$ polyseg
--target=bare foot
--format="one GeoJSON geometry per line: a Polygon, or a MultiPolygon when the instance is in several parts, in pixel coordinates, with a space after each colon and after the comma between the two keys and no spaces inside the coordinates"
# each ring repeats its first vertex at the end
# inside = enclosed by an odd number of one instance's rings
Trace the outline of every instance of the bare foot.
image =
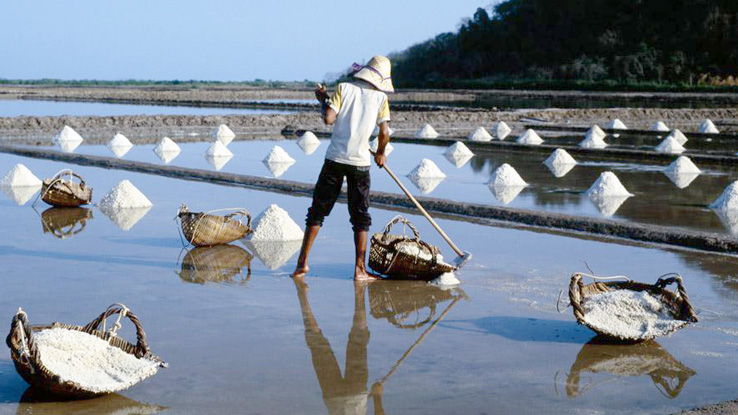
{"type": "Polygon", "coordinates": [[[355,269],[354,278],[355,281],[372,281],[377,280],[381,278],[380,276],[372,273],[368,273],[365,268],[357,266],[355,269]]]}
{"type": "Polygon", "coordinates": [[[309,271],[310,269],[308,265],[300,266],[298,265],[292,275],[293,278],[304,278],[309,271]]]}

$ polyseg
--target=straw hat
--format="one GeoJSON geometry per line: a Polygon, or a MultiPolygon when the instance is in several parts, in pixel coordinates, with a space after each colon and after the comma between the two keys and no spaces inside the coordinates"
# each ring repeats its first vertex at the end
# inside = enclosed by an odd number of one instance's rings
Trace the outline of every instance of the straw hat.
{"type": "Polygon", "coordinates": [[[377,55],[372,58],[367,65],[366,65],[353,75],[354,77],[368,82],[381,91],[388,93],[394,92],[394,88],[391,79],[391,64],[389,59],[385,56],[377,55]]]}

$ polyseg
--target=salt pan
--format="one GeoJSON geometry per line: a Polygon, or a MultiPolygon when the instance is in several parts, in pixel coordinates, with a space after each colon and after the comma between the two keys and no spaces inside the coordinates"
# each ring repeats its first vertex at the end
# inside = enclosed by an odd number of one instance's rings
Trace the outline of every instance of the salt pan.
{"type": "Polygon", "coordinates": [[[658,121],[651,126],[650,130],[653,131],[666,132],[670,131],[670,130],[667,125],[663,122],[662,121],[658,121]]]}
{"type": "Polygon", "coordinates": [[[493,138],[492,137],[487,130],[480,126],[468,136],[468,139],[472,141],[489,141],[493,138]]]}
{"type": "Polygon", "coordinates": [[[258,241],[291,241],[302,240],[304,234],[302,230],[292,219],[286,211],[275,204],[272,204],[254,219],[254,231],[251,235],[250,240],[255,242],[258,241]]]}
{"type": "Polygon", "coordinates": [[[738,211],[738,181],[735,181],[728,186],[718,198],[709,205],[710,208],[717,211],[738,211]]]}
{"type": "Polygon", "coordinates": [[[538,145],[544,142],[544,141],[533,129],[529,129],[515,141],[519,144],[534,145],[538,145]]]}
{"type": "Polygon", "coordinates": [[[628,129],[626,125],[620,120],[616,118],[604,126],[608,129],[614,130],[618,129],[619,130],[626,130],[628,129]]]}
{"type": "Polygon", "coordinates": [[[599,149],[607,147],[608,145],[601,136],[598,135],[594,132],[590,130],[586,135],[584,139],[577,145],[582,148],[599,149]]]}
{"type": "Polygon", "coordinates": [[[685,148],[671,135],[669,135],[658,145],[655,148],[656,151],[661,153],[678,154],[684,152],[685,148]]]}
{"type": "Polygon", "coordinates": [[[526,187],[528,185],[511,165],[504,163],[495,170],[492,175],[489,184],[490,187],[498,188],[503,187],[526,187]]]}
{"type": "Polygon", "coordinates": [[[202,156],[209,157],[227,157],[229,158],[233,156],[233,153],[219,140],[212,143],[208,149],[202,156]]]}
{"type": "Polygon", "coordinates": [[[213,139],[219,141],[226,146],[232,142],[235,137],[235,133],[225,124],[221,124],[212,133],[213,139]]]}
{"type": "Polygon", "coordinates": [[[704,133],[710,133],[717,134],[720,132],[719,131],[714,124],[710,119],[705,119],[701,124],[699,127],[699,132],[704,133]]]}
{"type": "MultiPolygon", "coordinates": [[[[376,152],[378,148],[378,138],[374,138],[370,143],[370,146],[372,150],[372,151],[376,152]]],[[[393,150],[394,148],[391,143],[388,143],[385,147],[385,156],[389,156],[389,155],[393,150]]]]}
{"type": "Polygon", "coordinates": [[[513,131],[504,121],[500,121],[496,123],[493,129],[494,138],[498,140],[503,140],[513,131]]]}
{"type": "Polygon", "coordinates": [[[683,146],[688,140],[688,139],[679,129],[675,129],[666,137],[671,137],[675,139],[679,144],[683,146]]]}
{"type": "Polygon", "coordinates": [[[437,131],[429,124],[426,123],[422,128],[415,133],[415,137],[418,138],[437,138],[439,135],[437,131]]]}
{"type": "Polygon", "coordinates": [[[269,153],[263,161],[266,163],[294,163],[295,159],[290,156],[281,146],[275,145],[270,151],[269,153]]]}
{"type": "Polygon", "coordinates": [[[601,174],[592,186],[586,192],[589,197],[593,199],[597,199],[611,197],[626,197],[635,196],[631,193],[625,188],[615,174],[609,171],[606,171],[601,174]]]}
{"type": "Polygon", "coordinates": [[[80,143],[85,140],[74,130],[70,127],[65,125],[60,132],[55,135],[53,139],[54,143],[60,144],[65,142],[69,142],[69,143],[73,142],[80,143]]]}
{"type": "Polygon", "coordinates": [[[415,177],[418,178],[445,178],[446,176],[438,167],[434,162],[428,159],[422,159],[421,161],[407,176],[411,178],[415,177]]]}
{"type": "Polygon", "coordinates": [[[19,163],[14,166],[0,181],[0,187],[25,187],[30,186],[37,187],[42,185],[42,181],[37,177],[24,165],[19,163]]]}
{"type": "Polygon", "coordinates": [[[140,208],[154,206],[147,197],[128,180],[123,180],[114,188],[109,191],[101,200],[98,205],[101,209],[104,208],[112,210],[123,208],[125,209],[132,208],[140,208]]]}
{"type": "Polygon", "coordinates": [[[264,241],[242,240],[242,242],[269,270],[275,270],[283,266],[286,262],[290,260],[300,248],[302,243],[301,240],[285,241],[264,241]]]}
{"type": "Polygon", "coordinates": [[[297,142],[297,145],[302,149],[305,154],[310,155],[315,152],[318,147],[320,146],[321,142],[313,132],[307,130],[300,138],[297,142]]]}

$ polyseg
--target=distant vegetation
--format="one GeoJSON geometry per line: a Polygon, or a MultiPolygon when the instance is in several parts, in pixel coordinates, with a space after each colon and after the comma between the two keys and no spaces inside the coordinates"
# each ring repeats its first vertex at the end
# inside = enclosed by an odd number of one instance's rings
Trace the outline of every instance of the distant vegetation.
{"type": "Polygon", "coordinates": [[[120,80],[116,81],[98,80],[71,80],[49,79],[23,80],[4,79],[0,78],[0,85],[47,85],[52,86],[56,85],[63,86],[150,86],[154,85],[167,86],[202,87],[224,85],[250,86],[251,87],[274,88],[292,89],[313,88],[315,84],[311,81],[307,80],[303,81],[277,81],[256,79],[252,81],[229,82],[221,81],[185,80],[170,80],[166,81],[158,80],[120,80]]]}
{"type": "Polygon", "coordinates": [[[632,89],[695,89],[738,90],[738,0],[507,0],[490,9],[479,8],[471,19],[465,22],[456,33],[444,33],[393,56],[393,76],[398,87],[511,87],[522,86],[563,88],[632,89]]]}

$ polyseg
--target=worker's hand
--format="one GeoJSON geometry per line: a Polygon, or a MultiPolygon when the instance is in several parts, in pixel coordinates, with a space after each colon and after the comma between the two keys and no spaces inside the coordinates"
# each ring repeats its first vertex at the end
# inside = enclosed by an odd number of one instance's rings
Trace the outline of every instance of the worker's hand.
{"type": "Polygon", "coordinates": [[[387,160],[387,158],[385,154],[381,153],[374,153],[374,159],[376,164],[381,168],[383,168],[387,160]]]}
{"type": "Polygon", "coordinates": [[[322,103],[326,101],[329,97],[327,91],[327,89],[325,85],[318,83],[314,91],[316,99],[320,102],[322,103]]]}

